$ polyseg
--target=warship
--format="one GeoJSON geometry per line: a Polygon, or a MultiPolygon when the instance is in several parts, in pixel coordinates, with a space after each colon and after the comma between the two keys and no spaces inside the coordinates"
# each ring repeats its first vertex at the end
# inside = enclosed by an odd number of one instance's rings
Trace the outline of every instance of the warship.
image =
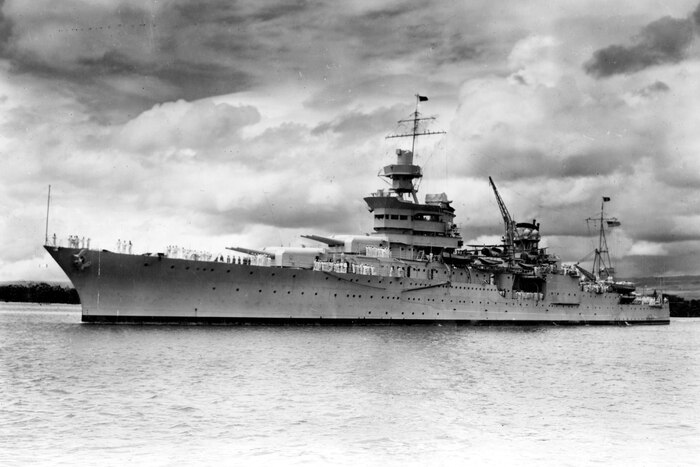
{"type": "Polygon", "coordinates": [[[422,117],[418,110],[427,97],[416,95],[415,110],[408,119],[399,121],[408,130],[387,137],[411,140],[411,149],[396,149],[395,161],[379,171],[390,186],[363,198],[373,219],[373,232],[355,235],[302,235],[318,246],[248,248],[231,246],[234,256],[210,255],[169,247],[158,253],[134,254],[121,247],[115,251],[92,249],[74,239],[67,247],[48,240],[48,211],[45,249],[61,267],[79,293],[83,322],[115,323],[260,324],[410,324],[447,323],[481,325],[518,324],[669,324],[669,305],[660,293],[648,296],[637,294],[633,283],[614,281],[604,239],[604,223],[615,221],[603,217],[604,196],[599,220],[601,241],[591,273],[578,264],[562,264],[559,258],[540,246],[540,223],[514,221],[493,180],[488,177],[505,225],[502,241],[495,245],[464,245],[450,198],[444,193],[426,194],[422,203],[418,197],[418,183],[423,175],[422,168],[414,162],[415,138],[443,133],[426,129],[431,117],[422,117]]]}

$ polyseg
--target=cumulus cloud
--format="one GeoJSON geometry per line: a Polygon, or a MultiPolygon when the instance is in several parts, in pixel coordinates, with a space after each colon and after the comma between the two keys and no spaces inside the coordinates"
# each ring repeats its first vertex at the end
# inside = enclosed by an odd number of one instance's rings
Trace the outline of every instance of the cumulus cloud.
{"type": "MultiPolygon", "coordinates": [[[[435,2],[352,2],[330,5],[302,2],[287,4],[211,0],[194,5],[180,0],[168,3],[127,0],[110,2],[5,0],[0,11],[0,205],[10,220],[0,222],[0,237],[13,237],[12,255],[0,255],[0,278],[11,278],[14,265],[28,271],[26,257],[41,261],[46,185],[51,182],[55,200],[50,227],[60,235],[80,234],[109,249],[116,237],[133,239],[138,251],[184,242],[194,248],[235,244],[253,246],[297,243],[299,233],[363,233],[372,229],[362,197],[384,185],[375,175],[381,166],[391,163],[397,140],[384,140],[396,121],[413,112],[412,96],[417,92],[431,97],[421,111],[441,117],[434,129],[448,129],[448,136],[420,140],[417,160],[425,169],[420,194],[446,191],[453,201],[467,243],[501,236],[502,222],[486,177],[492,175],[516,220],[541,220],[545,243],[568,260],[578,260],[592,250],[584,219],[595,214],[602,193],[613,197],[610,213],[620,217],[628,235],[618,251],[640,253],[627,259],[630,268],[664,269],[667,258],[682,258],[677,245],[693,248],[699,226],[691,215],[700,201],[698,114],[693,96],[700,95],[699,64],[686,58],[691,56],[683,35],[671,29],[683,11],[645,26],[657,14],[655,5],[646,2],[564,4],[553,10],[549,1],[511,2],[499,7],[486,0],[459,4],[435,2]],[[581,64],[590,53],[592,31],[606,31],[597,40],[615,44],[633,28],[644,31],[628,49],[664,57],[664,66],[621,72],[615,80],[590,80],[581,64]],[[628,25],[618,31],[609,24],[628,25]]],[[[689,261],[679,261],[687,271],[693,267],[689,261]]]]}
{"type": "Polygon", "coordinates": [[[627,253],[628,255],[633,256],[649,256],[651,255],[656,256],[663,255],[667,254],[667,250],[662,244],[645,241],[641,241],[634,244],[627,253]]]}
{"type": "Polygon", "coordinates": [[[657,81],[637,91],[637,95],[638,94],[644,97],[649,97],[659,93],[664,93],[670,91],[670,87],[665,83],[661,81],[657,81]]]}
{"type": "Polygon", "coordinates": [[[190,103],[182,100],[157,105],[125,124],[120,130],[114,141],[115,145],[146,154],[156,150],[164,150],[171,152],[176,150],[221,148],[226,146],[226,141],[232,139],[241,128],[260,122],[260,115],[258,110],[250,106],[235,107],[227,104],[215,104],[210,101],[201,101],[190,103]]]}
{"type": "MultiPolygon", "coordinates": [[[[353,93],[368,76],[380,74],[386,79],[401,75],[424,76],[434,79],[435,75],[487,57],[490,44],[463,31],[489,13],[476,9],[473,13],[455,5],[435,7],[420,3],[392,5],[354,3],[331,5],[306,2],[261,4],[253,1],[231,3],[224,0],[212,0],[195,5],[179,0],[167,4],[126,0],[99,3],[76,0],[59,4],[45,0],[29,3],[7,0],[0,20],[0,53],[11,61],[14,72],[49,77],[77,90],[75,95],[105,120],[122,122],[160,102],[182,99],[191,100],[296,82],[302,87],[326,87],[343,90],[332,97],[335,106],[341,101],[340,94],[351,101],[363,95],[353,93]]],[[[413,79],[401,92],[415,91],[413,79]]]]}
{"type": "MultiPolygon", "coordinates": [[[[265,226],[284,236],[282,243],[296,242],[300,233],[364,232],[369,226],[356,218],[366,212],[360,199],[380,181],[373,178],[382,161],[376,161],[375,145],[357,141],[362,134],[387,130],[389,110],[382,107],[311,124],[289,123],[287,117],[259,132],[243,131],[259,124],[264,116],[253,105],[178,100],[157,105],[123,124],[107,124],[90,119],[86,108],[66,100],[62,90],[32,102],[29,87],[42,86],[42,81],[15,83],[11,73],[0,90],[6,97],[0,122],[5,138],[0,141],[0,178],[4,187],[21,178],[31,182],[9,189],[2,202],[7,215],[0,224],[0,232],[14,238],[13,255],[2,255],[6,264],[0,264],[0,279],[12,273],[10,265],[25,257],[41,258],[40,239],[29,232],[43,232],[46,184],[53,185],[54,205],[50,227],[61,239],[70,233],[92,238],[94,246],[110,248],[117,237],[133,239],[139,251],[143,248],[156,249],[183,239],[196,239],[205,247],[212,242],[207,237],[217,238],[220,246],[265,226]],[[30,213],[26,207],[27,196],[36,201],[30,213]],[[348,142],[353,142],[353,151],[347,151],[348,142]],[[25,227],[20,236],[18,224],[25,227]]],[[[273,238],[259,233],[238,243],[256,247],[266,246],[260,241],[273,238]]]]}
{"type": "Polygon", "coordinates": [[[695,28],[697,23],[699,7],[688,19],[679,19],[666,16],[650,23],[642,28],[633,45],[614,45],[595,51],[593,56],[584,66],[585,72],[597,78],[603,78],[618,74],[625,74],[637,72],[651,66],[669,63],[676,63],[686,58],[687,51],[693,41],[695,28]]]}
{"type": "Polygon", "coordinates": [[[393,128],[397,120],[403,116],[408,116],[412,109],[410,106],[402,105],[397,105],[390,107],[383,107],[370,112],[364,111],[352,111],[346,114],[338,116],[329,121],[323,122],[312,129],[312,134],[317,135],[330,134],[339,135],[343,138],[344,142],[351,144],[358,141],[369,138],[376,138],[382,134],[387,134],[389,129],[393,128]]]}
{"type": "Polygon", "coordinates": [[[496,205],[491,200],[475,196],[475,189],[484,189],[487,176],[493,176],[514,218],[520,220],[536,218],[541,221],[546,243],[567,260],[578,261],[590,254],[594,247],[593,236],[587,238],[585,218],[594,217],[602,195],[612,196],[614,201],[608,208],[623,221],[628,237],[615,249],[618,255],[649,259],[650,266],[631,259],[624,261],[628,276],[639,270],[668,267],[668,262],[657,259],[680,256],[672,245],[699,240],[697,228],[689,215],[677,215],[697,200],[696,192],[686,189],[698,183],[696,156],[699,142],[692,128],[698,124],[694,102],[687,97],[698,92],[696,63],[690,61],[662,70],[642,70],[620,82],[593,82],[585,79],[578,64],[565,52],[573,46],[559,38],[532,35],[515,44],[509,56],[509,73],[468,80],[461,89],[460,104],[448,138],[448,146],[461,149],[465,155],[451,164],[452,174],[465,180],[453,198],[472,200],[459,207],[459,213],[469,209],[469,228],[462,228],[472,239],[499,227],[496,205]]]}
{"type": "Polygon", "coordinates": [[[632,108],[618,97],[610,93],[582,89],[575,78],[575,71],[550,58],[557,55],[560,45],[552,39],[535,37],[526,39],[515,45],[510,62],[514,69],[509,79],[498,77],[470,81],[462,88],[461,105],[457,112],[458,127],[454,127],[450,136],[452,145],[467,148],[470,156],[456,167],[460,174],[485,176],[491,174],[503,180],[512,180],[521,178],[586,177],[630,173],[639,160],[629,157],[634,153],[637,158],[652,157],[658,144],[654,125],[646,120],[621,117],[646,112],[652,113],[652,109],[632,108]]]}
{"type": "MultiPolygon", "coordinates": [[[[113,140],[125,142],[112,147],[122,148],[130,154],[139,154],[138,163],[145,177],[161,195],[142,196],[141,207],[158,210],[166,206],[183,208],[214,234],[241,232],[253,225],[268,225],[283,229],[306,227],[332,231],[332,226],[347,226],[351,213],[342,190],[327,190],[334,183],[349,182],[362,173],[361,167],[337,170],[337,158],[342,156],[339,150],[352,128],[337,128],[333,134],[317,134],[311,126],[285,123],[268,129],[260,134],[245,135],[237,131],[260,120],[259,110],[250,106],[233,106],[205,101],[191,102],[179,101],[155,107],[115,130],[113,140]]],[[[359,191],[354,195],[359,199],[363,193],[359,191]]],[[[366,154],[355,154],[356,159],[366,154]]]]}
{"type": "Polygon", "coordinates": [[[541,84],[547,86],[555,86],[562,76],[562,69],[560,57],[560,41],[551,36],[534,35],[517,42],[508,57],[508,63],[510,68],[515,71],[511,76],[515,81],[526,85],[541,84]]]}
{"type": "Polygon", "coordinates": [[[6,16],[3,11],[5,0],[0,0],[0,55],[4,54],[8,41],[12,34],[12,23],[6,16]]]}

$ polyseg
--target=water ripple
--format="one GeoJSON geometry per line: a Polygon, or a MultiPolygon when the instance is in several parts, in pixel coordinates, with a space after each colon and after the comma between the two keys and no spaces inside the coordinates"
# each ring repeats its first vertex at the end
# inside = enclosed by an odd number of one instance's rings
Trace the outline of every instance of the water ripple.
{"type": "Polygon", "coordinates": [[[670,327],[484,327],[328,328],[121,326],[81,325],[77,309],[0,305],[0,465],[165,465],[233,463],[268,465],[461,465],[468,463],[559,465],[663,464],[692,465],[700,454],[700,411],[696,402],[700,389],[700,320],[674,320],[670,327]]]}

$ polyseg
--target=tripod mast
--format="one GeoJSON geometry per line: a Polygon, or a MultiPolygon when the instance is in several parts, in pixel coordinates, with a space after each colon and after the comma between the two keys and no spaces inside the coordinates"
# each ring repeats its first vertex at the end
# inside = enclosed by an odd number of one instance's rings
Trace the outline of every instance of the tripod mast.
{"type": "Polygon", "coordinates": [[[610,197],[602,196],[600,215],[598,218],[586,218],[587,222],[595,222],[599,223],[598,242],[598,246],[595,250],[595,254],[593,264],[593,272],[597,279],[604,279],[611,278],[615,271],[610,258],[605,231],[606,222],[610,227],[620,226],[620,222],[615,218],[606,218],[604,212],[605,203],[610,201],[610,197]]]}
{"type": "Polygon", "coordinates": [[[422,176],[421,167],[413,164],[416,137],[421,136],[441,134],[445,134],[445,131],[435,131],[419,130],[419,125],[421,121],[435,120],[435,117],[420,117],[418,110],[419,103],[429,100],[427,97],[416,94],[416,106],[411,119],[399,120],[399,124],[406,123],[411,123],[411,131],[407,133],[387,135],[385,139],[396,138],[411,137],[412,142],[411,151],[397,149],[397,164],[384,167],[382,176],[392,179],[392,190],[401,198],[406,194],[410,194],[415,203],[418,204],[417,191],[417,184],[412,181],[415,179],[420,179],[422,176]]]}

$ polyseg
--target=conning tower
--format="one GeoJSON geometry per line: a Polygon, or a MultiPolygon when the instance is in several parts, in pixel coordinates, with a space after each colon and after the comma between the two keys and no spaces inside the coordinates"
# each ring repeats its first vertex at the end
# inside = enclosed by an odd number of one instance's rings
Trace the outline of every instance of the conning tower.
{"type": "Polygon", "coordinates": [[[424,203],[419,203],[416,180],[422,178],[421,166],[414,164],[415,139],[419,136],[442,134],[446,132],[419,130],[420,123],[434,118],[423,118],[418,111],[419,102],[428,101],[427,97],[416,95],[416,109],[409,120],[400,120],[399,124],[408,123],[412,126],[411,132],[387,136],[387,138],[412,138],[411,150],[403,149],[396,149],[396,163],[382,168],[379,175],[391,179],[391,188],[384,190],[380,189],[365,199],[370,211],[374,214],[374,235],[384,236],[390,243],[393,256],[410,260],[429,254],[438,254],[444,251],[452,251],[461,246],[462,240],[453,221],[455,216],[451,203],[446,194],[427,194],[424,203]]]}

